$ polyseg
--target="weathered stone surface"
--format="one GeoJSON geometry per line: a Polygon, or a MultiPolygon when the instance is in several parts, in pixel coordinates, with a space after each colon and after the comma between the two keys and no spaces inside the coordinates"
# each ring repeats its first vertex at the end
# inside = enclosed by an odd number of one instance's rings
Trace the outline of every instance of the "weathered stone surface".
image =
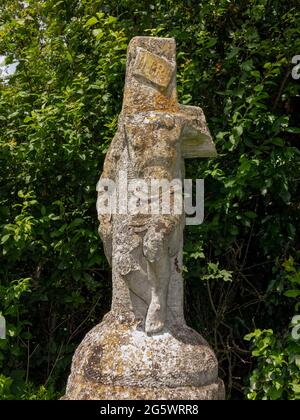
{"type": "MultiPolygon", "coordinates": [[[[201,336],[186,326],[183,313],[182,251],[184,220],[184,210],[179,214],[172,208],[169,214],[153,214],[152,201],[150,213],[144,214],[141,207],[136,213],[123,212],[107,214],[101,214],[99,203],[105,192],[99,186],[97,207],[100,224],[99,232],[104,244],[105,253],[112,267],[113,295],[111,311],[100,324],[87,334],[74,356],[65,399],[224,399],[224,390],[222,382],[218,380],[218,365],[213,352],[201,336]]],[[[153,179],[170,181],[184,178],[184,158],[214,156],[216,152],[201,108],[181,105],[177,102],[176,83],[176,52],[174,39],[145,37],[136,37],[129,44],[123,104],[116,134],[107,153],[101,178],[113,180],[118,185],[116,196],[123,198],[124,193],[120,186],[124,179],[143,179],[148,190],[153,179]]],[[[135,193],[128,191],[125,197],[130,200],[135,193]]]]}
{"type": "Polygon", "coordinates": [[[134,71],[133,73],[135,77],[140,77],[146,80],[144,82],[150,82],[159,89],[165,91],[168,87],[172,78],[175,69],[175,65],[171,62],[161,57],[146,50],[141,48],[137,48],[138,53],[134,65],[134,71]]]}
{"type": "Polygon", "coordinates": [[[69,380],[65,399],[222,399],[224,391],[222,382],[218,380],[218,371],[217,362],[214,354],[205,341],[199,334],[187,327],[180,329],[174,328],[161,334],[150,336],[146,335],[135,320],[131,322],[124,318],[120,320],[110,314],[103,322],[92,329],[86,336],[74,355],[72,370],[69,380]]]}

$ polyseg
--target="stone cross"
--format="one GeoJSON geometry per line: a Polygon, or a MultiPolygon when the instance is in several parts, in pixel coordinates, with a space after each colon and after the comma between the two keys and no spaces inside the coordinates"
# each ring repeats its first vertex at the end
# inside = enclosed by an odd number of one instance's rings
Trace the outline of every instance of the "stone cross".
{"type": "MultiPolygon", "coordinates": [[[[206,342],[200,335],[186,325],[183,310],[182,249],[183,242],[184,212],[171,211],[167,214],[154,214],[150,203],[149,212],[137,211],[129,214],[127,206],[125,211],[104,213],[100,204],[107,190],[102,188],[101,181],[110,180],[117,186],[114,192],[114,199],[123,200],[125,193],[120,187],[125,180],[144,180],[148,189],[153,179],[157,181],[180,179],[184,178],[184,158],[211,157],[217,154],[208,129],[203,112],[199,107],[180,105],[177,100],[176,83],[176,51],[175,40],[170,38],[134,37],[129,44],[123,105],[119,119],[117,132],[107,153],[98,189],[97,207],[100,224],[99,232],[103,241],[105,253],[112,267],[113,291],[111,311],[104,318],[103,322],[94,328],[85,338],[75,353],[65,399],[112,399],[117,398],[158,399],[218,399],[223,398],[223,384],[218,378],[216,358],[206,342]]],[[[162,198],[160,194],[158,200],[160,205],[162,198]]]]}
{"type": "MultiPolygon", "coordinates": [[[[114,180],[118,186],[120,171],[127,174],[128,178],[178,179],[183,177],[183,158],[216,156],[216,151],[208,130],[202,110],[198,107],[180,105],[177,100],[176,83],[176,50],[174,39],[143,37],[136,37],[129,44],[123,108],[119,120],[118,130],[107,154],[102,177],[114,180]]],[[[108,259],[112,262],[113,278],[113,299],[112,310],[122,316],[126,312],[133,312],[144,326],[147,333],[161,332],[165,325],[183,323],[182,256],[182,237],[184,218],[177,215],[144,216],[140,214],[110,216],[99,214],[100,232],[108,259]]]]}

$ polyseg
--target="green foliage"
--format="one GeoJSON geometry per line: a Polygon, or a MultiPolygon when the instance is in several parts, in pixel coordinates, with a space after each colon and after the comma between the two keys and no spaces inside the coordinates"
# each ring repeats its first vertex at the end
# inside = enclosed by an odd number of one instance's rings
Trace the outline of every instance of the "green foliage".
{"type": "Polygon", "coordinates": [[[288,334],[289,322],[299,311],[299,228],[299,98],[300,82],[291,78],[291,58],[300,52],[300,13],[298,0],[288,2],[261,0],[160,1],[104,0],[26,0],[7,0],[0,8],[0,54],[6,54],[6,63],[19,62],[16,73],[0,84],[0,255],[0,311],[7,320],[7,338],[0,341],[0,398],[39,399],[56,398],[63,390],[74,350],[84,335],[108,310],[110,299],[110,273],[97,232],[95,187],[108,145],[115,132],[118,114],[121,108],[127,44],[134,35],[172,36],[176,38],[178,53],[178,90],[181,103],[198,105],[203,108],[218,151],[218,158],[187,161],[187,178],[205,178],[205,219],[203,225],[185,228],[186,317],[192,326],[202,332],[217,352],[220,363],[220,372],[226,383],[228,396],[242,398],[249,374],[251,384],[246,393],[249,398],[298,398],[299,372],[295,357],[299,346],[288,334]],[[253,331],[253,356],[243,337],[253,331]]]}
{"type": "MultiPolygon", "coordinates": [[[[264,400],[276,400],[281,399],[296,400],[300,400],[300,316],[295,315],[288,326],[287,324],[286,332],[280,335],[275,335],[271,329],[267,330],[262,330],[258,329],[253,332],[246,335],[245,340],[252,342],[252,354],[258,361],[257,368],[251,373],[250,380],[250,385],[247,396],[251,400],[263,399],[264,400]]],[[[282,265],[285,271],[283,277],[280,282],[281,286],[277,281],[277,287],[288,288],[288,290],[284,292],[284,296],[292,298],[295,304],[295,309],[297,312],[300,306],[300,301],[294,298],[300,297],[300,271],[295,267],[293,258],[289,257],[282,265]],[[289,289],[292,285],[295,289],[289,289]]]]}
{"type": "Polygon", "coordinates": [[[276,337],[272,330],[261,330],[259,329],[250,334],[246,335],[245,340],[252,340],[253,348],[252,355],[258,359],[258,364],[256,369],[251,373],[250,380],[250,387],[246,397],[251,400],[276,400],[281,399],[296,400],[300,400],[300,344],[289,337],[276,337]]]}
{"type": "Polygon", "coordinates": [[[21,400],[51,400],[59,398],[59,394],[51,389],[46,389],[43,385],[37,388],[31,383],[27,383],[24,387],[23,383],[21,387],[16,386],[12,378],[8,378],[3,375],[0,375],[0,400],[10,400],[14,399],[21,400]]]}
{"type": "Polygon", "coordinates": [[[210,274],[208,274],[201,276],[202,281],[203,280],[220,279],[224,281],[232,281],[232,272],[228,271],[224,269],[220,270],[219,267],[219,263],[214,264],[214,263],[209,262],[207,266],[208,272],[210,274]]]}

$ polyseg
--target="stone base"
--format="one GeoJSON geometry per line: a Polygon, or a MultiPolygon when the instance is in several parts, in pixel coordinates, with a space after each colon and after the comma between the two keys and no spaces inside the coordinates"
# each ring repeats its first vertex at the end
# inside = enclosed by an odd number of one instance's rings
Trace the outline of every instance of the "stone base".
{"type": "Polygon", "coordinates": [[[103,322],[92,329],[86,336],[74,354],[71,372],[67,386],[66,395],[61,399],[70,400],[116,400],[120,399],[185,400],[211,400],[224,399],[224,389],[223,382],[218,379],[218,370],[217,361],[213,352],[203,338],[193,330],[186,326],[173,326],[159,334],[148,336],[139,325],[128,317],[121,319],[110,313],[103,322]]]}
{"type": "Polygon", "coordinates": [[[201,387],[156,388],[136,387],[125,387],[106,385],[102,385],[94,386],[88,383],[79,387],[77,387],[76,392],[66,394],[62,399],[65,400],[224,400],[224,389],[223,382],[220,380],[213,384],[201,387]]]}

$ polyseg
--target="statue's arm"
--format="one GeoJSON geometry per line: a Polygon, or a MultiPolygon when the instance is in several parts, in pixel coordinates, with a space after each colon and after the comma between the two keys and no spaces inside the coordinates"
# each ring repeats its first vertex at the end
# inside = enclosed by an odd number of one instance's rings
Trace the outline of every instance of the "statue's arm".
{"type": "MultiPolygon", "coordinates": [[[[114,181],[116,180],[116,175],[118,166],[118,162],[120,158],[124,145],[124,139],[123,130],[118,130],[111,143],[105,158],[103,169],[100,179],[108,179],[114,181]]],[[[99,234],[103,242],[104,246],[104,251],[110,265],[111,264],[112,258],[112,222],[113,214],[101,214],[98,210],[98,219],[100,223],[99,228],[99,234]]],[[[98,191],[98,199],[100,198],[99,196],[104,192],[98,191]]]]}
{"type": "Polygon", "coordinates": [[[117,132],[112,140],[108,150],[104,161],[103,170],[100,179],[104,178],[108,178],[112,180],[115,180],[119,160],[122,152],[124,148],[124,141],[125,143],[124,134],[124,130],[122,126],[117,132]]]}
{"type": "Polygon", "coordinates": [[[180,243],[179,237],[180,233],[180,228],[183,222],[181,215],[162,215],[158,218],[153,220],[144,238],[143,243],[143,252],[146,258],[151,262],[157,261],[160,259],[163,247],[166,241],[169,245],[169,256],[175,255],[179,251],[180,243]],[[178,233],[178,239],[176,234],[176,233],[178,233]]]}

